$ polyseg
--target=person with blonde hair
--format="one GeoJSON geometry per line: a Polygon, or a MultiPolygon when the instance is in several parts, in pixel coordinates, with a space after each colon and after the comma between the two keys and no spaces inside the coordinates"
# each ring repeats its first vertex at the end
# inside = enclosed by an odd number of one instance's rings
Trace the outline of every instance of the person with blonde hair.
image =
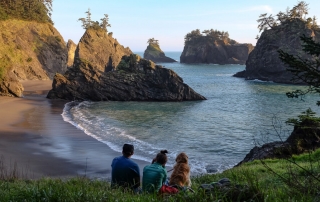
{"type": "Polygon", "coordinates": [[[188,155],[187,157],[186,153],[183,152],[179,154],[178,154],[176,158],[176,164],[174,165],[173,172],[171,175],[170,179],[169,184],[173,186],[176,185],[182,187],[186,186],[190,187],[191,186],[190,173],[190,168],[188,164],[188,155]]]}

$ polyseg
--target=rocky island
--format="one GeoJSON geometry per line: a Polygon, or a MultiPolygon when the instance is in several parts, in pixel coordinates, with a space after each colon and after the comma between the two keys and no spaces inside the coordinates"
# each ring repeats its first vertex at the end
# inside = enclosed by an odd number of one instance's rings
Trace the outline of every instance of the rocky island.
{"type": "Polygon", "coordinates": [[[154,64],[151,60],[142,59],[138,56],[132,53],[129,48],[125,48],[117,42],[114,38],[103,29],[98,29],[88,28],[82,37],[76,48],[74,64],[64,75],[57,73],[54,78],[53,83],[53,89],[48,93],[47,98],[52,99],[106,101],[110,100],[125,101],[172,101],[195,100],[204,100],[205,98],[197,93],[187,85],[183,83],[182,79],[173,71],[154,64]]]}
{"type": "Polygon", "coordinates": [[[177,62],[177,61],[169,57],[165,56],[164,52],[161,49],[158,40],[154,39],[155,38],[150,38],[148,41],[149,46],[148,44],[146,51],[145,49],[144,55],[143,57],[148,60],[151,60],[156,63],[168,63],[177,62]]]}
{"type": "Polygon", "coordinates": [[[197,29],[192,31],[185,36],[185,45],[182,53],[180,57],[180,63],[202,63],[225,64],[245,64],[249,54],[255,47],[251,44],[241,44],[229,38],[228,32],[226,32],[210,29],[212,30],[205,30],[201,33],[199,29],[197,29]]]}
{"type": "Polygon", "coordinates": [[[241,77],[250,80],[256,79],[266,81],[271,81],[279,83],[302,83],[298,81],[293,82],[292,79],[293,75],[285,69],[288,67],[280,61],[278,51],[281,50],[293,55],[298,55],[301,57],[308,57],[303,53],[302,49],[300,37],[304,35],[308,37],[312,37],[315,41],[320,41],[320,31],[315,18],[306,18],[304,14],[299,14],[294,7],[286,13],[281,12],[275,16],[264,14],[261,15],[258,21],[260,23],[258,27],[262,33],[257,42],[255,49],[250,54],[246,63],[246,68],[245,70],[234,75],[236,77],[241,77]]]}

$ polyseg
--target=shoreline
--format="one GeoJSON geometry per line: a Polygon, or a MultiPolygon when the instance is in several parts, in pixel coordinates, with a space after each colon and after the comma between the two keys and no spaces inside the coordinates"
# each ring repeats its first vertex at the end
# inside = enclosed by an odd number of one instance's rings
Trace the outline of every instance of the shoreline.
{"type": "MultiPolygon", "coordinates": [[[[25,89],[24,94],[24,98],[0,97],[0,106],[1,110],[0,123],[0,155],[10,169],[16,161],[18,167],[24,178],[59,177],[67,177],[86,176],[90,178],[97,178],[110,180],[111,176],[111,163],[114,157],[121,156],[122,154],[111,149],[106,145],[87,135],[83,131],[64,121],[61,115],[65,104],[69,101],[62,100],[51,100],[46,98],[46,95],[51,86],[52,81],[24,81],[22,83],[25,89]]],[[[151,163],[134,159],[134,160],[140,167],[141,177],[144,166],[151,163]]]]}

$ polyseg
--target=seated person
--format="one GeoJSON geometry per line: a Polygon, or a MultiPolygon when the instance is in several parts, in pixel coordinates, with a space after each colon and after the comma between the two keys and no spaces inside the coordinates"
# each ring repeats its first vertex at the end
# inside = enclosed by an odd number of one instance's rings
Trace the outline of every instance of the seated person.
{"type": "Polygon", "coordinates": [[[172,186],[177,185],[181,187],[188,186],[190,187],[191,186],[190,173],[190,168],[188,164],[188,156],[184,153],[180,153],[176,158],[176,164],[174,165],[173,172],[171,175],[169,183],[172,186]]]}
{"type": "Polygon", "coordinates": [[[161,152],[157,154],[156,159],[155,157],[154,161],[155,162],[150,165],[145,166],[143,172],[142,187],[143,191],[150,192],[148,193],[158,192],[165,181],[166,181],[167,177],[167,172],[165,168],[165,165],[167,161],[167,155],[166,157],[167,150],[162,150],[161,152]]]}
{"type": "Polygon", "coordinates": [[[130,144],[124,144],[123,147],[122,156],[114,158],[111,165],[112,169],[111,175],[112,175],[111,185],[112,187],[119,186],[126,188],[137,189],[140,185],[140,170],[138,165],[133,161],[129,158],[134,154],[134,146],[130,144]]]}

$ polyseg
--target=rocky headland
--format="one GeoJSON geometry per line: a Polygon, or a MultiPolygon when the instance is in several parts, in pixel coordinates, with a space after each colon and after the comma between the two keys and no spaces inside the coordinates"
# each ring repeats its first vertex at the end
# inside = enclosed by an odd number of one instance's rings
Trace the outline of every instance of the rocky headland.
{"type": "Polygon", "coordinates": [[[52,99],[81,100],[104,101],[112,100],[123,101],[171,101],[194,100],[204,100],[205,98],[194,91],[187,85],[183,83],[182,79],[173,71],[154,64],[151,60],[142,59],[138,56],[132,53],[129,48],[125,48],[112,38],[112,34],[107,34],[105,30],[87,29],[85,33],[78,44],[75,54],[75,59],[73,67],[69,68],[65,74],[56,74],[53,81],[53,89],[48,93],[47,98],[52,99]]]}
{"type": "Polygon", "coordinates": [[[162,51],[158,42],[159,41],[152,38],[148,40],[149,45],[148,45],[146,50],[144,51],[144,55],[143,57],[148,60],[151,60],[156,63],[168,63],[177,62],[177,61],[169,57],[165,56],[165,53],[162,51]]]}
{"type": "Polygon", "coordinates": [[[47,80],[52,79],[56,72],[62,73],[66,71],[67,67],[67,50],[65,42],[60,34],[51,23],[44,23],[12,19],[9,19],[4,21],[0,21],[0,45],[0,96],[7,96],[22,97],[24,89],[20,81],[33,80],[47,80]]]}
{"type": "MultiPolygon", "coordinates": [[[[303,19],[296,18],[294,19],[289,19],[283,22],[277,26],[273,26],[271,29],[264,30],[257,42],[255,49],[251,52],[246,63],[246,68],[245,70],[234,75],[236,77],[241,77],[250,80],[256,79],[266,81],[271,81],[279,83],[293,83],[291,80],[293,75],[286,70],[286,65],[279,60],[279,55],[278,50],[282,50],[290,54],[294,55],[298,55],[301,57],[308,57],[302,52],[301,41],[300,36],[305,35],[312,38],[316,41],[320,41],[320,28],[314,28],[303,19]]],[[[301,82],[294,82],[297,83],[303,83],[301,82]]]]}
{"type": "Polygon", "coordinates": [[[182,53],[180,57],[180,63],[201,63],[224,64],[245,64],[249,54],[255,47],[251,44],[241,44],[229,38],[228,32],[222,32],[215,30],[206,30],[201,33],[199,29],[192,31],[186,35],[185,40],[185,45],[182,53]]]}

